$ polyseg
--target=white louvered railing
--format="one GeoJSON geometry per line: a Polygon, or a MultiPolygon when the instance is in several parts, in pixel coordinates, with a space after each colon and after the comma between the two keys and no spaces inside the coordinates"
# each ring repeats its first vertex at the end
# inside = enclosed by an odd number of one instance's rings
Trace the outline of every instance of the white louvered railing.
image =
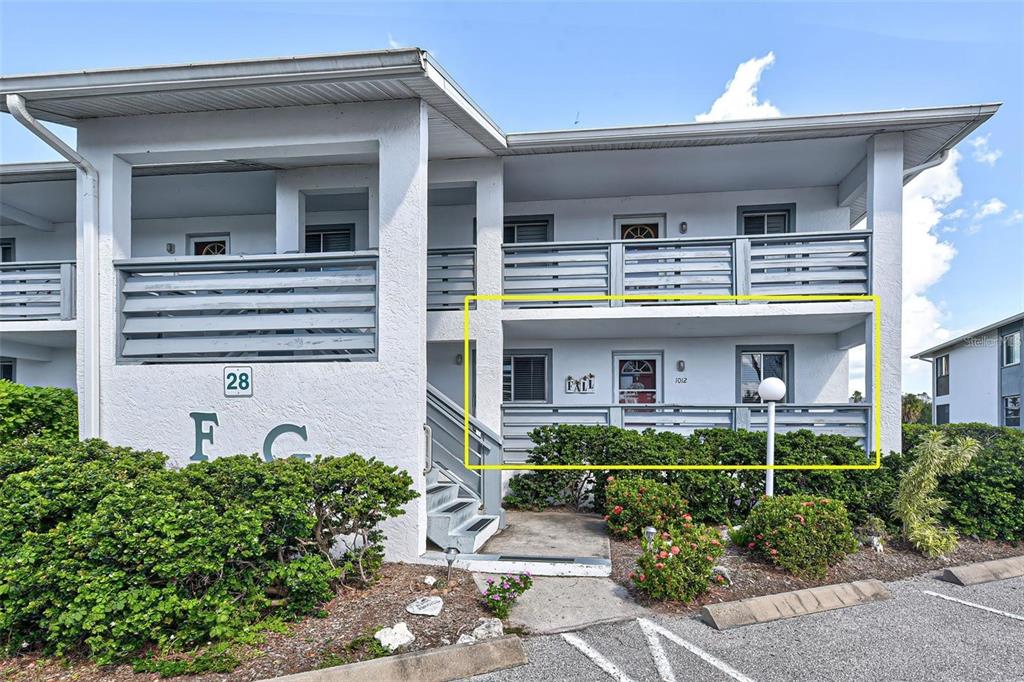
{"type": "Polygon", "coordinates": [[[140,258],[114,262],[120,278],[120,360],[127,362],[219,362],[240,359],[257,359],[261,361],[375,359],[377,350],[377,252],[365,251],[340,254],[140,258]]]}
{"type": "Polygon", "coordinates": [[[453,310],[462,309],[465,297],[476,293],[476,248],[473,246],[458,247],[432,248],[428,250],[427,292],[427,308],[432,311],[453,310]]]}
{"type": "Polygon", "coordinates": [[[844,231],[840,232],[794,233],[758,237],[732,236],[702,238],[530,243],[504,246],[503,286],[505,294],[541,296],[581,296],[583,300],[506,300],[506,307],[601,306],[697,303],[702,301],[636,298],[629,300],[585,300],[590,295],[667,296],[711,296],[800,294],[809,295],[858,295],[870,293],[870,231],[844,231]]]}
{"type": "Polygon", "coordinates": [[[0,264],[0,320],[70,320],[75,318],[75,261],[32,261],[28,262],[12,262],[0,264]]]}
{"type": "MultiPolygon", "coordinates": [[[[687,405],[667,404],[572,406],[541,404],[506,403],[503,407],[502,439],[503,443],[503,461],[513,463],[524,462],[533,444],[529,434],[534,428],[560,424],[585,425],[609,425],[636,430],[654,429],[688,435],[699,429],[717,428],[765,431],[767,427],[767,408],[761,405],[741,404],[719,405],[687,405]]],[[[782,433],[806,429],[818,434],[835,434],[855,438],[868,454],[871,428],[871,406],[866,404],[779,404],[777,408],[777,432],[782,433]]]]}

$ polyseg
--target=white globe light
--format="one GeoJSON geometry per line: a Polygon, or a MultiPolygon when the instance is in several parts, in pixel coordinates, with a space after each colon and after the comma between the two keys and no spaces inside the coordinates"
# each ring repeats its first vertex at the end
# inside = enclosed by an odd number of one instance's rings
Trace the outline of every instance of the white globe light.
{"type": "Polygon", "coordinates": [[[779,401],[784,398],[786,391],[786,385],[782,380],[774,377],[770,377],[765,379],[759,384],[758,393],[762,400],[772,402],[779,401]]]}

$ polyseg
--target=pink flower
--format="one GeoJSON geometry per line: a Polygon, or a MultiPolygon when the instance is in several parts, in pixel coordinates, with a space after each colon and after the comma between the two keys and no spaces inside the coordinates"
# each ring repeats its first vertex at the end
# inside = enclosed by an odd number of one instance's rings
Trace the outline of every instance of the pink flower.
{"type": "Polygon", "coordinates": [[[707,561],[712,562],[714,561],[714,557],[710,555],[708,555],[705,557],[707,561]]]}
{"type": "Polygon", "coordinates": [[[678,546],[672,546],[670,551],[673,555],[677,555],[678,554],[680,550],[678,546]]]}
{"type": "Polygon", "coordinates": [[[749,548],[747,549],[753,549],[756,547],[756,543],[754,542],[750,542],[747,547],[749,548]]]}
{"type": "Polygon", "coordinates": [[[610,516],[608,515],[604,515],[603,519],[606,521],[608,521],[610,518],[610,516]]]}
{"type": "Polygon", "coordinates": [[[662,558],[666,558],[669,556],[667,552],[663,550],[659,552],[659,556],[662,558]]]}
{"type": "Polygon", "coordinates": [[[491,599],[495,601],[500,601],[501,597],[498,595],[493,595],[492,594],[491,599]]]}
{"type": "Polygon", "coordinates": [[[687,521],[691,521],[692,520],[692,516],[689,514],[683,514],[682,518],[687,521]]]}
{"type": "Polygon", "coordinates": [[[615,478],[614,476],[608,476],[606,480],[608,481],[606,482],[612,482],[616,479],[615,478]]]}
{"type": "Polygon", "coordinates": [[[669,540],[670,538],[670,534],[667,532],[663,532],[662,535],[662,539],[665,540],[669,540]]]}
{"type": "Polygon", "coordinates": [[[629,579],[633,579],[635,575],[636,574],[632,571],[630,571],[627,575],[627,576],[629,579]]]}
{"type": "Polygon", "coordinates": [[[697,544],[693,542],[692,541],[689,545],[691,549],[695,549],[697,548],[697,544]]]}
{"type": "Polygon", "coordinates": [[[664,568],[664,564],[660,562],[659,562],[655,564],[655,567],[658,569],[662,569],[664,568]]]}
{"type": "Polygon", "coordinates": [[[640,583],[641,582],[645,581],[646,577],[645,574],[640,574],[639,579],[640,583]]]}
{"type": "Polygon", "coordinates": [[[776,549],[772,549],[768,551],[772,556],[776,556],[778,553],[776,549]]]}

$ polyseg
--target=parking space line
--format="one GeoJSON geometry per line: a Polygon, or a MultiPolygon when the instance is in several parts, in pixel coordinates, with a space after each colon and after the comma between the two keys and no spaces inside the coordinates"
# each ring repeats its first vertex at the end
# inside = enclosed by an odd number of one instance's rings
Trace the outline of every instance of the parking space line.
{"type": "Polygon", "coordinates": [[[975,608],[989,612],[1015,620],[1024,621],[1024,616],[1003,611],[982,605],[927,590],[923,590],[924,593],[941,599],[975,608]]]}
{"type": "Polygon", "coordinates": [[[564,633],[560,636],[567,642],[585,655],[606,673],[618,682],[634,682],[631,678],[624,673],[614,664],[590,646],[580,637],[571,633],[564,633]]]}
{"type": "Polygon", "coordinates": [[[654,646],[651,646],[651,652],[664,682],[674,682],[674,676],[664,655],[664,651],[655,638],[660,635],[683,647],[737,682],[755,682],[752,678],[748,677],[712,655],[683,639],[673,632],[647,619],[638,618],[637,621],[650,644],[653,640],[664,661],[664,666],[668,667],[668,676],[666,676],[663,664],[659,659],[654,646]]]}

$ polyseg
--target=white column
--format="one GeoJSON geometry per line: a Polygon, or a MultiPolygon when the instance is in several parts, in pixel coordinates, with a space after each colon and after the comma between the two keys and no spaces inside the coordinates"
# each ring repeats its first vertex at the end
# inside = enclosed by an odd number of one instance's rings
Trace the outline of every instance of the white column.
{"type": "Polygon", "coordinates": [[[295,188],[294,183],[285,181],[289,174],[279,172],[277,176],[276,193],[275,242],[275,252],[279,254],[302,252],[305,228],[305,196],[302,191],[295,188]]]}
{"type": "MultiPolygon", "coordinates": [[[[476,179],[477,257],[477,293],[500,295],[502,288],[503,203],[504,199],[502,165],[501,159],[495,158],[487,162],[476,179]]],[[[503,336],[501,318],[501,304],[497,301],[478,301],[477,309],[471,313],[472,333],[476,340],[476,417],[500,435],[501,427],[503,336]]]]}
{"type": "Polygon", "coordinates": [[[426,421],[427,358],[426,353],[426,257],[428,186],[427,148],[428,136],[426,105],[417,100],[406,104],[401,113],[401,124],[381,137],[379,157],[379,193],[378,354],[384,384],[378,388],[392,395],[393,415],[402,415],[386,426],[392,448],[401,448],[402,467],[408,470],[421,497],[406,506],[406,514],[390,525],[388,553],[392,559],[407,559],[426,552],[426,532],[425,479],[422,475],[425,462],[425,442],[423,425],[426,421]],[[395,530],[403,525],[408,532],[395,530]]]}
{"type": "Polygon", "coordinates": [[[883,454],[901,449],[901,378],[902,254],[903,133],[888,133],[873,136],[868,142],[867,159],[867,224],[872,233],[871,265],[872,273],[872,292],[880,297],[882,337],[878,356],[874,359],[881,363],[881,405],[874,408],[881,409],[882,432],[881,439],[883,454]]]}

